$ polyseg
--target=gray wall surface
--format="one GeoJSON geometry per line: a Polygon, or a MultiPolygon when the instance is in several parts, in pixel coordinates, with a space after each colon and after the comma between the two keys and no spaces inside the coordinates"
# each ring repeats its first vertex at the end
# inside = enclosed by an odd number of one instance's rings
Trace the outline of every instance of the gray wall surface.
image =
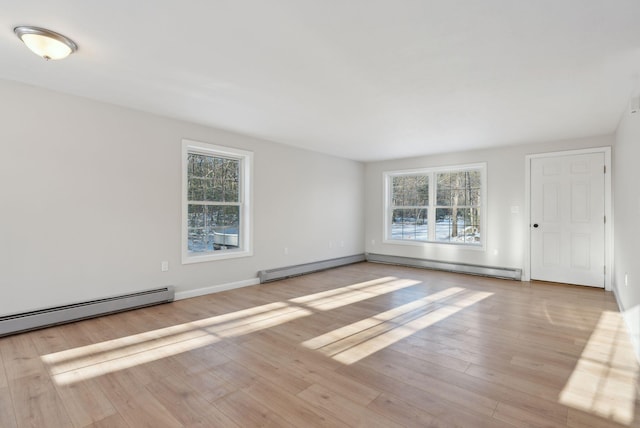
{"type": "Polygon", "coordinates": [[[363,164],[94,101],[6,81],[0,81],[0,118],[0,283],[4,294],[0,302],[0,315],[10,314],[170,285],[175,285],[177,294],[218,285],[252,280],[259,270],[363,253],[364,197],[363,164]],[[254,257],[181,265],[181,139],[188,139],[254,151],[254,257]],[[169,272],[161,272],[161,261],[169,261],[169,272]]]}

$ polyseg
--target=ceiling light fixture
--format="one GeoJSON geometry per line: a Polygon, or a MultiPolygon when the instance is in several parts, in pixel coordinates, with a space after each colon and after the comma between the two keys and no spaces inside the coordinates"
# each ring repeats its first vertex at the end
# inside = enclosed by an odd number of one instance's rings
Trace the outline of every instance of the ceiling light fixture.
{"type": "Polygon", "coordinates": [[[53,60],[62,59],[79,49],[75,42],[63,35],[43,28],[28,26],[19,26],[14,28],[14,32],[26,45],[33,52],[46,60],[53,60]]]}

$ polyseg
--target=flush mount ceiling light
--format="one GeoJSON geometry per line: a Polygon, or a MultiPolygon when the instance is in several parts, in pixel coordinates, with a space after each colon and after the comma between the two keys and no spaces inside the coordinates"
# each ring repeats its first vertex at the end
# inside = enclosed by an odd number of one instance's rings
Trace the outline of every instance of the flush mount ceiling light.
{"type": "Polygon", "coordinates": [[[47,60],[53,60],[62,59],[75,52],[78,48],[75,42],[63,35],[43,28],[27,26],[19,26],[14,28],[14,32],[26,45],[29,49],[39,56],[47,60]]]}

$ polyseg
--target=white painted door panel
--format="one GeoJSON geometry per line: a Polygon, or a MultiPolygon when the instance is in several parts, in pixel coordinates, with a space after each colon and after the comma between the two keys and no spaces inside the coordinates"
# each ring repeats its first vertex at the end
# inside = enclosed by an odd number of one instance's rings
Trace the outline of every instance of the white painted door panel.
{"type": "Polygon", "coordinates": [[[541,280],[599,287],[604,287],[605,270],[605,206],[604,153],[591,153],[566,156],[537,158],[531,159],[531,278],[541,280]]]}

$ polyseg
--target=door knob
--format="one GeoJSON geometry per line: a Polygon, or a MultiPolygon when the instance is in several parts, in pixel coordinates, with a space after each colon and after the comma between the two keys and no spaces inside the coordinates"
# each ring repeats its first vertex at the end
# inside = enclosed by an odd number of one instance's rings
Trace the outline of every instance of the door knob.
{"type": "Polygon", "coordinates": [[[533,225],[534,228],[538,228],[540,226],[536,223],[534,224],[533,225]]]}

